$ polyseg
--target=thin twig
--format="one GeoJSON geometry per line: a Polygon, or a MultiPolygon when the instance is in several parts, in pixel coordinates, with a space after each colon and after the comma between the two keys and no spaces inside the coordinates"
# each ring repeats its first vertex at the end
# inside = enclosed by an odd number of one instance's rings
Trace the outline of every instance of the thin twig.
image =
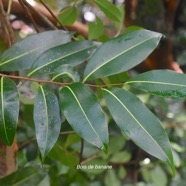
{"type": "Polygon", "coordinates": [[[12,4],[13,0],[9,0],[8,4],[7,15],[10,15],[11,11],[12,4]]]}
{"type": "Polygon", "coordinates": [[[1,25],[3,32],[3,36],[4,34],[3,38],[4,38],[6,43],[8,46],[8,47],[12,46],[12,45],[14,42],[14,33],[10,23],[7,15],[5,11],[4,10],[3,2],[1,0],[0,2],[0,21],[2,25],[1,25]]]}
{"type": "Polygon", "coordinates": [[[48,6],[41,0],[39,0],[40,2],[47,10],[56,21],[60,26],[64,27],[64,29],[68,31],[67,27],[66,29],[65,27],[58,19],[48,6]]]}
{"type": "MultiPolygon", "coordinates": [[[[33,78],[24,77],[20,76],[10,75],[0,73],[0,76],[3,77],[7,77],[13,79],[18,79],[22,80],[31,81],[39,83],[44,83],[53,84],[57,85],[62,86],[70,85],[72,83],[58,82],[57,82],[49,80],[41,80],[33,78]]],[[[100,88],[101,88],[113,86],[120,86],[124,85],[124,83],[112,84],[106,84],[102,85],[90,84],[86,83],[84,84],[91,87],[100,88]]]]}
{"type": "MultiPolygon", "coordinates": [[[[19,145],[19,150],[23,149],[25,147],[32,142],[36,140],[36,137],[32,137],[34,138],[31,138],[27,141],[26,141],[19,145]]],[[[76,132],[72,131],[67,131],[63,132],[60,132],[60,136],[61,135],[74,134],[76,132]]]]}
{"type": "Polygon", "coordinates": [[[41,13],[35,10],[35,8],[26,1],[24,0],[25,7],[26,5],[30,10],[31,11],[38,15],[40,18],[41,19],[52,29],[54,30],[58,29],[53,25],[55,24],[52,24],[50,20],[45,16],[41,13]]]}
{"type": "Polygon", "coordinates": [[[30,12],[30,11],[28,7],[26,3],[25,5],[25,1],[21,0],[18,0],[20,4],[25,11],[27,15],[30,19],[30,20],[34,27],[37,33],[39,33],[39,29],[38,29],[36,24],[33,18],[31,13],[30,12]]]}
{"type": "MultiPolygon", "coordinates": [[[[52,11],[43,1],[44,0],[39,0],[40,2],[46,9],[50,14],[55,21],[56,19],[57,24],[61,25],[59,26],[62,27],[65,31],[69,31],[69,29],[67,29],[67,27],[61,23],[54,13],[52,11]]],[[[77,40],[79,40],[73,36],[72,35],[72,39],[77,40]]]]}
{"type": "Polygon", "coordinates": [[[94,155],[81,162],[81,165],[83,165],[93,160],[93,159],[97,159],[96,158],[100,156],[96,154],[95,154],[94,155]]]}
{"type": "Polygon", "coordinates": [[[79,163],[80,165],[83,159],[83,155],[84,145],[84,141],[85,140],[81,139],[81,148],[79,156],[79,163]]]}

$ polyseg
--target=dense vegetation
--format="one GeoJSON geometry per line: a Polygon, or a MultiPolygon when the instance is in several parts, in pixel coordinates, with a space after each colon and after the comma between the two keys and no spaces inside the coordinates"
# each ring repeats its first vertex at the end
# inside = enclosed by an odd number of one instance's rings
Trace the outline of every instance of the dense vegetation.
{"type": "MultiPolygon", "coordinates": [[[[18,2],[20,7],[25,8],[26,18],[14,13],[14,1],[8,1],[7,10],[5,6],[6,2],[1,3],[1,32],[3,36],[1,40],[0,72],[0,140],[3,145],[12,146],[18,145],[19,149],[16,154],[18,168],[15,172],[0,179],[0,185],[69,185],[73,186],[86,185],[98,186],[102,185],[111,186],[123,185],[128,186],[132,185],[149,186],[183,185],[185,178],[185,120],[184,99],[186,95],[186,75],[180,72],[184,71],[183,53],[177,50],[174,55],[183,63],[182,71],[174,61],[168,61],[163,68],[147,71],[140,65],[145,59],[151,59],[149,65],[153,66],[153,59],[147,57],[154,51],[165,50],[161,48],[169,38],[171,30],[162,31],[155,28],[147,28],[145,18],[143,29],[141,21],[149,13],[148,8],[152,6],[149,2],[144,1],[144,6],[139,8],[139,16],[136,20],[139,26],[126,26],[129,20],[125,20],[124,2],[117,1],[111,2],[107,0],[79,1],[56,1],[46,3],[42,1],[33,8],[24,0],[18,2]],[[45,7],[54,21],[46,20],[39,14],[34,14],[34,10],[41,6],[45,7]],[[55,16],[50,10],[60,7],[59,15],[55,16]],[[18,18],[9,19],[9,13],[10,9],[18,18]],[[76,23],[86,26],[81,31],[77,30],[76,23]],[[34,19],[34,15],[42,19],[43,24],[34,19]],[[171,68],[165,70],[166,65],[171,68]],[[18,38],[14,44],[14,38],[18,38]]],[[[153,13],[157,15],[157,6],[161,13],[162,0],[156,2],[153,13]]],[[[180,34],[180,41],[184,42],[185,36],[180,34]]],[[[177,40],[173,44],[181,46],[177,40]]],[[[0,152],[3,160],[3,147],[0,152]]],[[[161,20],[161,16],[154,17],[161,20]]]]}

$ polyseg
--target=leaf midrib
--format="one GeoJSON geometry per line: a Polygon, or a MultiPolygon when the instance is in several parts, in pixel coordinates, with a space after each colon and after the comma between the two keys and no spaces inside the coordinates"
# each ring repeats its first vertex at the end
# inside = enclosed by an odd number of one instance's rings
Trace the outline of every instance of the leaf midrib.
{"type": "Polygon", "coordinates": [[[6,127],[6,125],[4,113],[4,89],[3,91],[4,87],[3,84],[4,86],[4,80],[3,82],[4,78],[3,76],[1,79],[1,97],[2,101],[1,99],[2,111],[2,117],[4,130],[6,138],[7,141],[10,146],[10,142],[8,138],[6,127]]]}
{"type": "Polygon", "coordinates": [[[152,81],[130,81],[126,82],[126,84],[139,83],[153,84],[167,85],[172,86],[186,87],[186,85],[173,83],[164,82],[152,81]]]}
{"type": "Polygon", "coordinates": [[[73,80],[74,83],[76,81],[72,74],[68,72],[62,72],[64,73],[57,74],[57,75],[53,77],[51,81],[53,81],[59,77],[65,75],[65,74],[73,80]]]}
{"type": "Polygon", "coordinates": [[[46,141],[44,154],[45,156],[47,144],[48,138],[47,139],[48,133],[49,124],[48,121],[48,109],[46,99],[46,97],[42,86],[40,86],[41,91],[43,96],[45,108],[46,120],[46,134],[45,141],[46,141]]]}
{"type": "Polygon", "coordinates": [[[101,139],[93,127],[90,121],[85,112],[78,99],[71,88],[68,86],[65,87],[68,88],[70,92],[71,92],[74,97],[82,112],[89,124],[93,131],[94,131],[96,135],[100,140],[102,144],[102,140],[101,139]]]}
{"type": "Polygon", "coordinates": [[[55,63],[55,62],[70,56],[71,55],[75,54],[79,52],[81,52],[85,50],[90,50],[88,49],[92,48],[96,46],[94,44],[93,46],[79,50],[76,51],[68,54],[66,55],[53,60],[52,61],[37,68],[29,73],[28,76],[29,77],[35,73],[37,71],[53,63],[55,63]]]}
{"type": "Polygon", "coordinates": [[[157,143],[157,145],[160,150],[161,151],[162,151],[168,161],[170,162],[169,158],[167,158],[167,155],[165,153],[156,141],[148,132],[136,118],[124,104],[120,101],[118,97],[113,94],[113,93],[106,89],[102,89],[104,88],[101,89],[107,92],[113,96],[125,109],[132,117],[139,125],[147,134],[155,143],[156,145],[157,143]]]}
{"type": "MultiPolygon", "coordinates": [[[[117,16],[115,16],[115,10],[117,9],[114,9],[114,13],[111,11],[109,11],[111,10],[106,7],[105,6],[105,5],[100,3],[100,2],[96,0],[97,3],[109,12],[114,16],[117,21],[119,21],[117,16]]],[[[120,13],[119,10],[118,12],[120,13]]]]}
{"type": "MultiPolygon", "coordinates": [[[[134,48],[146,42],[155,38],[155,36],[150,38],[149,38],[137,44],[132,46],[120,53],[109,60],[106,61],[95,69],[84,78],[83,82],[84,82],[95,72],[100,69],[105,65],[106,65],[112,61],[113,60],[117,58],[125,53],[126,53],[133,48],[134,48]]],[[[158,37],[157,35],[156,37],[158,37]]]]}

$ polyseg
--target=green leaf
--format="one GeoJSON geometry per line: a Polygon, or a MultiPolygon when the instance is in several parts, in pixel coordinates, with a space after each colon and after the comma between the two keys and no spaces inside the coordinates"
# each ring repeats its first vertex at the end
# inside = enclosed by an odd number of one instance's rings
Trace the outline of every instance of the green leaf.
{"type": "Polygon", "coordinates": [[[88,80],[91,80],[104,77],[126,71],[130,69],[138,64],[144,60],[156,47],[157,46],[162,35],[159,33],[153,32],[146,30],[139,30],[121,36],[113,39],[105,43],[99,47],[90,60],[87,65],[85,69],[84,76],[84,82],[88,80]]]}
{"type": "Polygon", "coordinates": [[[69,6],[67,7],[66,7],[59,12],[58,18],[60,22],[64,25],[72,25],[76,20],[78,15],[77,8],[74,6],[69,6]]]}
{"type": "Polygon", "coordinates": [[[165,172],[160,166],[156,166],[150,173],[151,173],[151,176],[153,185],[156,185],[167,186],[168,184],[167,176],[165,172]]]}
{"type": "Polygon", "coordinates": [[[17,88],[15,82],[7,78],[3,77],[2,76],[0,83],[0,140],[1,140],[6,144],[10,146],[13,142],[15,136],[17,125],[19,113],[19,98],[17,88]]]}
{"type": "Polygon", "coordinates": [[[118,176],[117,176],[115,171],[111,169],[112,170],[108,170],[104,178],[104,182],[105,186],[121,186],[120,180],[119,180],[118,176]]]}
{"type": "Polygon", "coordinates": [[[94,22],[89,22],[88,25],[89,30],[88,35],[89,40],[92,40],[97,38],[103,34],[104,30],[104,26],[102,20],[98,17],[96,17],[96,21],[94,22]]]}
{"type": "Polygon", "coordinates": [[[74,168],[78,163],[79,159],[77,155],[73,152],[68,151],[62,146],[65,145],[60,143],[62,142],[58,140],[53,149],[49,152],[48,157],[49,157],[53,160],[58,161],[64,165],[74,169],[74,168]]]}
{"type": "Polygon", "coordinates": [[[174,71],[168,70],[155,70],[140,74],[126,82],[128,84],[135,88],[145,91],[152,94],[164,97],[177,98],[185,98],[186,96],[186,76],[185,74],[181,74],[174,71]]]}
{"type": "Polygon", "coordinates": [[[60,78],[67,77],[71,78],[74,82],[76,82],[80,80],[80,77],[78,73],[74,68],[73,66],[66,64],[61,66],[53,73],[53,76],[52,81],[53,81],[60,78]]]}
{"type": "Polygon", "coordinates": [[[50,49],[45,52],[37,59],[33,65],[31,70],[28,76],[35,74],[51,73],[57,70],[61,65],[66,64],[73,65],[77,65],[85,61],[94,51],[96,47],[96,43],[95,45],[94,42],[88,41],[75,41],[65,44],[61,45],[50,49]]]}
{"type": "Polygon", "coordinates": [[[114,21],[120,22],[121,16],[122,16],[120,11],[117,7],[107,0],[94,0],[97,6],[103,11],[106,16],[114,21]]]}
{"type": "Polygon", "coordinates": [[[71,38],[69,33],[61,30],[58,30],[54,31],[49,31],[37,34],[32,35],[16,43],[10,48],[4,52],[2,56],[0,58],[0,70],[3,71],[17,71],[30,68],[39,55],[40,55],[45,51],[52,47],[54,47],[65,43],[69,41],[70,41],[71,38]]]}
{"type": "Polygon", "coordinates": [[[38,167],[24,167],[26,168],[22,168],[8,176],[1,179],[0,180],[0,185],[3,186],[18,186],[35,185],[39,185],[45,177],[48,174],[44,170],[38,167]]]}
{"type": "Polygon", "coordinates": [[[110,162],[115,163],[119,163],[122,164],[120,163],[125,163],[129,161],[131,158],[131,154],[129,152],[125,151],[123,152],[117,152],[111,156],[110,161],[110,162]]]}
{"type": "Polygon", "coordinates": [[[113,88],[109,89],[103,89],[103,94],[110,112],[118,126],[119,126],[121,130],[125,132],[128,137],[132,140],[141,148],[148,153],[165,162],[172,168],[173,173],[175,173],[172,153],[168,137],[160,122],[141,101],[141,100],[131,93],[123,89],[119,88],[113,88]]]}
{"type": "Polygon", "coordinates": [[[52,148],[56,142],[58,138],[60,132],[61,124],[60,115],[60,111],[58,101],[56,95],[52,92],[43,88],[44,87],[40,86],[34,102],[34,119],[36,134],[36,136],[39,148],[42,156],[42,158],[43,162],[45,158],[48,153],[52,148]]]}
{"type": "Polygon", "coordinates": [[[61,107],[67,120],[72,127],[77,133],[80,136],[86,140],[90,143],[100,148],[105,148],[106,150],[106,146],[108,143],[108,128],[105,116],[97,99],[95,95],[91,90],[90,88],[86,86],[81,83],[74,83],[69,86],[64,87],[60,91],[61,103],[61,107]]]}

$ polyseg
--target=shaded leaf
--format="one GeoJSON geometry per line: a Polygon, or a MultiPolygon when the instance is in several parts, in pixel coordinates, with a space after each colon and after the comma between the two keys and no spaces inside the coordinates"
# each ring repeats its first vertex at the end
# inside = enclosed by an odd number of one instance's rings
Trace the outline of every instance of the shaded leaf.
{"type": "Polygon", "coordinates": [[[61,65],[66,64],[73,65],[77,65],[85,61],[94,51],[96,47],[96,43],[95,45],[94,42],[88,41],[74,41],[66,44],[55,47],[48,50],[44,53],[37,59],[33,65],[29,74],[27,75],[30,76],[36,74],[51,73],[57,70],[61,65]]]}
{"type": "Polygon", "coordinates": [[[152,183],[155,185],[167,186],[168,184],[167,176],[165,172],[160,166],[157,166],[150,172],[151,174],[152,183]]]}
{"type": "Polygon", "coordinates": [[[89,30],[88,34],[88,38],[91,40],[95,39],[102,35],[104,31],[104,26],[102,20],[98,17],[96,17],[96,21],[94,22],[89,22],[88,25],[89,30]]]}
{"type": "Polygon", "coordinates": [[[146,30],[139,30],[132,32],[113,39],[101,45],[94,54],[88,63],[85,69],[84,76],[84,82],[88,80],[91,80],[104,77],[122,72],[127,71],[141,62],[156,48],[162,35],[159,33],[153,32],[146,30]]]}
{"type": "Polygon", "coordinates": [[[58,140],[53,149],[49,152],[48,157],[49,157],[54,160],[56,161],[56,160],[63,164],[63,166],[67,166],[74,169],[74,168],[78,163],[79,159],[75,153],[74,155],[74,152],[67,151],[64,147],[64,144],[63,144],[58,140]]]}
{"type": "Polygon", "coordinates": [[[126,151],[122,151],[124,152],[117,152],[111,156],[110,161],[110,162],[115,163],[121,163],[119,164],[124,163],[128,162],[131,158],[131,154],[128,152],[126,151]]]}
{"type": "Polygon", "coordinates": [[[36,134],[36,136],[38,144],[42,157],[43,161],[48,153],[52,148],[56,142],[58,138],[60,132],[61,124],[60,115],[60,111],[58,101],[56,95],[52,92],[43,88],[44,87],[40,86],[34,102],[34,119],[36,134]]]}
{"type": "Polygon", "coordinates": [[[107,0],[100,0],[102,1],[98,0],[94,0],[97,5],[104,13],[107,17],[115,21],[120,22],[121,16],[122,16],[120,11],[117,7],[107,0]]]}
{"type": "Polygon", "coordinates": [[[121,186],[120,180],[119,180],[118,176],[117,176],[115,171],[112,169],[110,170],[108,170],[104,178],[104,182],[105,186],[114,186],[112,185],[117,186],[121,186]]]}
{"type": "Polygon", "coordinates": [[[3,71],[17,71],[30,68],[39,55],[43,54],[42,53],[50,48],[69,42],[71,38],[69,33],[61,30],[56,30],[54,31],[49,31],[37,34],[32,35],[16,43],[10,48],[4,52],[2,56],[0,58],[0,70],[3,71]]]}
{"type": "Polygon", "coordinates": [[[186,96],[186,76],[185,74],[181,74],[174,71],[168,70],[154,70],[144,73],[140,74],[135,77],[131,79],[127,82],[126,83],[131,85],[133,87],[147,92],[152,94],[165,97],[176,98],[185,98],[186,96]]]}
{"type": "Polygon", "coordinates": [[[3,186],[18,186],[35,185],[39,185],[45,177],[48,174],[44,170],[38,167],[27,167],[20,169],[16,172],[15,172],[8,176],[4,178],[0,179],[0,185],[3,186]]]}
{"type": "Polygon", "coordinates": [[[70,6],[66,7],[59,12],[58,18],[60,22],[64,25],[69,25],[73,24],[76,20],[78,15],[77,8],[74,6],[70,6]]]}
{"type": "Polygon", "coordinates": [[[0,140],[1,140],[6,144],[10,146],[13,142],[15,136],[17,125],[19,113],[19,98],[17,88],[15,82],[10,79],[3,77],[1,78],[0,87],[0,140]]]}
{"type": "Polygon", "coordinates": [[[74,68],[73,66],[66,64],[61,66],[53,73],[53,76],[52,81],[56,80],[57,79],[65,77],[69,77],[71,79],[75,82],[80,80],[80,77],[78,73],[74,68]]]}
{"type": "Polygon", "coordinates": [[[172,153],[170,145],[169,140],[160,122],[140,100],[140,99],[131,93],[120,88],[112,88],[110,89],[103,89],[103,93],[106,100],[107,105],[115,121],[122,131],[124,131],[128,137],[129,137],[141,148],[150,154],[161,160],[166,162],[170,166],[174,173],[174,165],[172,153]]]}
{"type": "Polygon", "coordinates": [[[105,116],[95,95],[91,90],[90,88],[86,86],[81,83],[74,83],[69,86],[64,87],[60,91],[61,103],[61,107],[67,120],[72,127],[77,133],[80,136],[86,140],[90,143],[100,148],[106,148],[106,144],[108,144],[108,131],[107,124],[105,116]]]}

